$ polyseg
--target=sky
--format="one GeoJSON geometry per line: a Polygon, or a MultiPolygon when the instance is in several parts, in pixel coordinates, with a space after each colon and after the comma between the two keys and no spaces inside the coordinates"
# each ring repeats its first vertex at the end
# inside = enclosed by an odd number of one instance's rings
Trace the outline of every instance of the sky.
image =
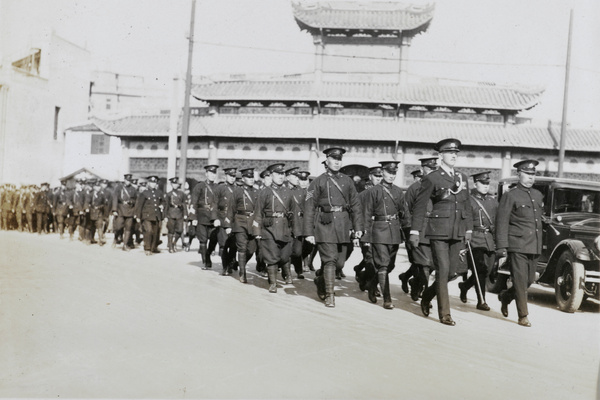
{"type": "MultiPolygon", "coordinates": [[[[480,81],[528,87],[545,87],[545,92],[537,106],[521,115],[533,118],[534,124],[545,125],[549,120],[559,123],[562,118],[570,9],[574,11],[571,70],[568,95],[568,124],[577,128],[600,127],[600,26],[597,22],[600,15],[600,1],[590,0],[437,0],[432,22],[427,32],[414,38],[411,46],[409,73],[415,76],[446,78],[461,81],[480,81]]],[[[192,0],[52,0],[30,0],[22,3],[24,7],[35,7],[38,12],[46,10],[55,16],[57,34],[90,50],[95,68],[126,74],[132,74],[155,78],[156,82],[170,89],[173,76],[185,76],[188,47],[187,40],[192,0]]],[[[314,48],[310,34],[301,31],[293,18],[290,0],[197,0],[194,40],[193,76],[241,73],[299,73],[312,71],[314,63],[314,48]]],[[[412,4],[427,4],[432,2],[416,0],[412,4]]]]}

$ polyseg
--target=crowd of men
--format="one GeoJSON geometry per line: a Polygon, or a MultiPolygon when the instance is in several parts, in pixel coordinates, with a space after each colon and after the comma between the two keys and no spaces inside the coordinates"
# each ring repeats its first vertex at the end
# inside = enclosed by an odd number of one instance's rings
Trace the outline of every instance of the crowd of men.
{"type": "Polygon", "coordinates": [[[143,241],[144,253],[149,256],[159,252],[162,228],[166,230],[168,252],[176,252],[180,241],[183,250],[188,251],[196,238],[203,269],[213,269],[211,257],[218,249],[223,275],[231,275],[237,269],[241,283],[247,283],[246,266],[252,257],[256,257],[256,270],[269,281],[269,292],[276,292],[279,272],[286,284],[293,284],[292,266],[297,279],[314,270],[317,294],[327,307],[335,307],[335,280],[345,277],[343,267],[355,247],[362,252],[362,261],[353,268],[360,290],[367,291],[367,298],[374,304],[382,297],[384,309],[393,309],[388,275],[394,270],[399,246],[404,242],[411,267],[399,275],[403,291],[420,303],[423,314],[428,317],[435,297],[440,323],[453,326],[447,284],[459,276],[460,300],[466,304],[468,291],[475,286],[478,310],[490,311],[485,299],[485,281],[498,256],[510,260],[514,286],[499,295],[502,315],[508,316],[508,304],[516,298],[520,326],[531,326],[527,314],[527,293],[541,248],[542,194],[532,188],[537,161],[527,160],[515,164],[520,183],[505,195],[500,204],[490,193],[490,170],[471,175],[474,188],[469,190],[469,177],[454,169],[461,144],[458,139],[446,139],[435,144],[437,155],[420,159],[421,169],[412,172],[415,182],[405,191],[395,184],[399,161],[383,161],[369,169],[368,183],[359,187],[351,177],[340,172],[345,150],[337,147],[325,149],[324,172],[312,180],[307,171],[280,163],[273,164],[259,174],[261,181],[256,181],[254,168],[224,168],[225,182],[217,183],[218,165],[205,165],[206,180],[189,187],[176,177],[169,179],[171,190],[166,194],[158,188],[159,178],[153,175],[140,182],[127,173],[123,181],[110,187],[107,180],[77,179],[74,188],[67,188],[65,181],[51,191],[47,183],[20,187],[8,184],[0,187],[1,229],[42,233],[56,232],[63,238],[77,239],[89,244],[105,245],[108,226],[114,232],[113,247],[128,251],[143,241]],[[316,271],[312,263],[317,253],[322,264],[316,271]],[[430,275],[436,276],[430,285],[430,275]]]}

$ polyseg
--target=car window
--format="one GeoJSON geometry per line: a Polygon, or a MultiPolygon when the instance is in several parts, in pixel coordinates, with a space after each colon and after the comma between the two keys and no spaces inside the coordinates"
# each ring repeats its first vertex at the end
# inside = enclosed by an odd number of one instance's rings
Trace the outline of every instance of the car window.
{"type": "Polygon", "coordinates": [[[558,188],[554,191],[553,212],[557,213],[572,212],[595,213],[600,213],[600,192],[589,191],[577,189],[558,188]]]}

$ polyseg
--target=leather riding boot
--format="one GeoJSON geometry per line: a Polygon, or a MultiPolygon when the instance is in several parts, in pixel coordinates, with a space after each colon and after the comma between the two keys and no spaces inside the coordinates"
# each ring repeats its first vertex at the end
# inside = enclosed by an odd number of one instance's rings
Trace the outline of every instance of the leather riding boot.
{"type": "Polygon", "coordinates": [[[378,274],[374,274],[371,278],[367,284],[367,288],[369,301],[373,303],[377,303],[377,296],[376,296],[378,281],[378,274]]]}
{"type": "MultiPolygon", "coordinates": [[[[173,240],[172,245],[173,251],[175,254],[176,250],[177,242],[178,242],[181,236],[177,234],[174,234],[173,236],[173,240]]],[[[183,239],[182,242],[183,244],[183,239]]]]}
{"type": "Polygon", "coordinates": [[[288,262],[284,264],[282,268],[282,274],[284,277],[286,285],[287,284],[291,284],[293,283],[291,273],[290,266],[290,262],[288,262]]]}
{"type": "Polygon", "coordinates": [[[383,268],[378,271],[377,278],[383,293],[383,307],[387,309],[392,309],[393,307],[389,285],[389,279],[388,275],[387,268],[383,268]]]}
{"type": "Polygon", "coordinates": [[[201,257],[203,265],[202,269],[210,269],[212,268],[212,264],[211,262],[209,253],[208,253],[206,244],[201,244],[200,243],[198,252],[201,254],[201,257]]]}
{"type": "Polygon", "coordinates": [[[238,252],[237,255],[239,266],[239,278],[240,282],[245,283],[247,283],[246,270],[246,254],[242,252],[238,252]]]}
{"type": "Polygon", "coordinates": [[[325,286],[326,297],[325,298],[325,305],[328,307],[335,307],[334,287],[336,276],[336,269],[334,264],[326,264],[323,269],[323,275],[325,286]]]}
{"type": "Polygon", "coordinates": [[[277,291],[277,265],[267,265],[267,269],[269,284],[270,282],[269,292],[272,293],[276,293],[277,291]]]}

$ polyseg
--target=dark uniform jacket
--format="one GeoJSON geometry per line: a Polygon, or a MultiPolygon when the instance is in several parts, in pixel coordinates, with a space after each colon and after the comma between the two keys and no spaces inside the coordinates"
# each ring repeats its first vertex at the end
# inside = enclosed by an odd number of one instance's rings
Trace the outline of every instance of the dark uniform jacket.
{"type": "Polygon", "coordinates": [[[217,211],[217,217],[221,222],[221,226],[225,228],[231,228],[233,221],[227,216],[232,205],[233,194],[237,186],[234,184],[223,183],[218,185],[215,189],[215,196],[213,205],[217,211]]]}
{"type": "Polygon", "coordinates": [[[73,201],[68,198],[72,195],[72,191],[65,188],[59,187],[54,194],[53,199],[53,210],[56,216],[67,216],[69,211],[69,207],[73,201]]]}
{"type": "Polygon", "coordinates": [[[278,186],[273,183],[270,187],[266,187],[259,192],[255,215],[255,220],[253,224],[253,235],[260,236],[264,239],[270,239],[278,241],[288,242],[292,241],[292,235],[294,219],[293,214],[296,210],[296,206],[293,200],[291,192],[285,185],[278,186]]]}
{"type": "Polygon", "coordinates": [[[423,178],[413,211],[411,229],[421,232],[425,229],[426,238],[438,240],[460,240],[464,237],[467,230],[472,230],[473,226],[470,196],[466,175],[460,172],[455,171],[453,176],[449,176],[445,169],[441,168],[430,173],[423,178]],[[430,215],[426,219],[428,204],[431,199],[432,208],[430,215]]]}
{"type": "Polygon", "coordinates": [[[138,191],[132,186],[119,185],[116,188],[112,196],[112,211],[115,212],[116,211],[120,217],[133,217],[135,210],[135,206],[137,199],[138,195],[138,191]]]}
{"type": "Polygon", "coordinates": [[[135,216],[143,221],[161,221],[163,218],[162,213],[164,206],[164,194],[158,189],[146,189],[138,195],[135,208],[135,216]]]}
{"type": "Polygon", "coordinates": [[[165,200],[165,216],[170,219],[180,219],[187,218],[188,214],[187,213],[186,197],[185,193],[181,190],[172,190],[167,193],[165,200]]]}
{"type": "Polygon", "coordinates": [[[303,225],[306,193],[308,190],[288,184],[285,186],[287,186],[291,192],[296,208],[296,211],[293,216],[294,220],[294,229],[293,233],[295,237],[299,237],[303,235],[303,225]]]}
{"type": "Polygon", "coordinates": [[[1,198],[1,209],[4,211],[10,211],[14,209],[15,197],[14,192],[11,190],[5,190],[1,198]]]}
{"type": "Polygon", "coordinates": [[[473,232],[471,242],[471,248],[484,248],[488,251],[494,251],[496,250],[494,237],[495,231],[495,222],[498,206],[498,202],[494,196],[489,194],[482,195],[475,188],[471,192],[471,199],[473,226],[473,232]]]}
{"type": "Polygon", "coordinates": [[[200,225],[212,225],[214,220],[217,219],[217,211],[215,205],[216,201],[215,192],[217,185],[216,183],[204,182],[200,182],[193,187],[191,198],[191,205],[195,208],[197,220],[200,225]]]}
{"type": "Polygon", "coordinates": [[[73,214],[75,215],[79,215],[85,208],[85,200],[86,194],[85,190],[81,189],[83,190],[75,190],[73,193],[72,200],[73,214]]]}
{"type": "Polygon", "coordinates": [[[84,208],[89,211],[90,217],[91,220],[95,221],[99,219],[103,219],[106,212],[108,212],[108,200],[102,190],[96,191],[92,190],[86,194],[84,208]]]}
{"type": "Polygon", "coordinates": [[[528,189],[519,184],[501,197],[496,218],[496,245],[498,249],[506,248],[510,252],[514,252],[526,254],[541,254],[542,246],[542,227],[543,203],[543,195],[537,190],[533,188],[528,189]]]}
{"type": "Polygon", "coordinates": [[[364,191],[365,195],[362,197],[364,214],[364,222],[366,234],[369,238],[370,243],[384,244],[391,245],[402,243],[401,223],[404,207],[404,195],[401,189],[395,185],[382,182],[368,190],[364,191]]]}
{"type": "Polygon", "coordinates": [[[363,231],[363,222],[362,207],[353,180],[343,173],[332,174],[331,172],[325,172],[314,180],[310,185],[306,195],[303,232],[305,236],[314,236],[316,242],[327,243],[347,243],[351,241],[350,232],[363,231]]]}
{"type": "Polygon", "coordinates": [[[48,213],[50,210],[50,203],[49,198],[48,191],[40,191],[35,195],[34,204],[34,211],[38,213],[48,213]]]}
{"type": "Polygon", "coordinates": [[[247,233],[252,234],[252,226],[255,219],[254,217],[260,190],[254,187],[250,187],[243,185],[235,189],[233,194],[232,205],[228,209],[228,220],[233,221],[232,228],[232,232],[237,233],[247,232],[247,233]]]}

